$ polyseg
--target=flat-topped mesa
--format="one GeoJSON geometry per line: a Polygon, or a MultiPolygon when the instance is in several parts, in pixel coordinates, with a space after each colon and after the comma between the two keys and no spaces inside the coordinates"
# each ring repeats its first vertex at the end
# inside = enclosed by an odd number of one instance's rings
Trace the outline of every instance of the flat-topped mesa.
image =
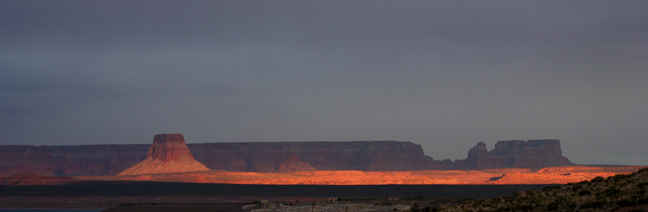
{"type": "MultiPolygon", "coordinates": [[[[209,168],[215,170],[263,172],[273,172],[281,164],[293,164],[299,156],[299,162],[306,163],[318,170],[342,170],[383,171],[417,170],[435,169],[437,164],[428,156],[424,155],[422,146],[411,142],[391,141],[355,141],[343,142],[320,141],[316,142],[258,142],[189,144],[192,153],[196,159],[204,164],[209,168]],[[291,152],[293,156],[288,157],[291,152]]],[[[445,163],[438,166],[445,167],[445,163]]]]}
{"type": "Polygon", "coordinates": [[[204,171],[209,170],[206,166],[195,160],[185,142],[182,134],[159,134],[154,136],[154,142],[150,147],[146,159],[135,165],[117,174],[118,175],[136,175],[149,174],[168,173],[185,172],[204,171]]]}
{"type": "Polygon", "coordinates": [[[186,156],[194,159],[188,147],[185,142],[182,134],[158,134],[154,136],[154,140],[148,151],[147,158],[159,159],[163,162],[172,161],[178,161],[182,156],[186,156]]]}

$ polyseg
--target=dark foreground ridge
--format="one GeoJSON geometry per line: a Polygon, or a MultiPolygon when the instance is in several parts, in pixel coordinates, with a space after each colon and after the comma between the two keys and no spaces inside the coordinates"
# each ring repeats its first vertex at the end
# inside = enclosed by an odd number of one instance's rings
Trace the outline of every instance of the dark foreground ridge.
{"type": "MultiPolygon", "coordinates": [[[[467,159],[454,161],[446,160],[440,161],[424,154],[421,145],[410,142],[394,141],[309,142],[264,142],[187,144],[190,152],[177,151],[161,152],[151,152],[155,156],[164,156],[169,153],[170,158],[185,155],[193,155],[194,159],[213,170],[263,172],[282,171],[332,170],[390,171],[507,168],[519,167],[528,168],[539,168],[551,166],[572,165],[570,161],[562,155],[559,140],[532,140],[526,141],[499,141],[493,150],[487,151],[485,144],[481,142],[469,151],[467,159]]],[[[0,145],[0,175],[8,176],[19,173],[34,173],[49,176],[86,176],[115,175],[133,166],[146,159],[151,145],[141,144],[134,145],[94,145],[60,146],[0,145]]]]}
{"type": "Polygon", "coordinates": [[[438,207],[436,211],[548,211],[648,211],[648,168],[646,168],[630,174],[621,174],[605,178],[599,177],[595,178],[590,181],[586,180],[578,183],[572,183],[562,186],[548,186],[539,191],[535,190],[531,191],[515,192],[512,196],[469,201],[456,205],[438,207]]]}

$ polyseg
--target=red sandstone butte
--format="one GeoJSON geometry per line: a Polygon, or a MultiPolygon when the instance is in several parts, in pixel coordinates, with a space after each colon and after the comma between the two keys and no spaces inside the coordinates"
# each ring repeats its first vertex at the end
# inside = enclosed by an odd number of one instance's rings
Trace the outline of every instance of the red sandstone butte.
{"type": "Polygon", "coordinates": [[[146,174],[169,173],[184,172],[205,171],[209,169],[199,162],[194,159],[188,147],[185,142],[182,134],[159,134],[154,136],[154,140],[148,151],[147,158],[143,161],[117,174],[118,175],[137,175],[146,174]]]}

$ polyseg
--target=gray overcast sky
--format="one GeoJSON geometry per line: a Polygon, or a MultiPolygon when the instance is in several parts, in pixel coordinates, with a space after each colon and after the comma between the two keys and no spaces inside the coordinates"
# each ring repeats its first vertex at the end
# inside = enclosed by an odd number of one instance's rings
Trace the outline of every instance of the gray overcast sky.
{"type": "Polygon", "coordinates": [[[150,143],[154,134],[175,132],[184,134],[188,142],[401,140],[422,144],[426,154],[436,159],[464,159],[469,148],[483,140],[491,150],[497,140],[554,138],[562,141],[563,154],[576,163],[648,164],[648,1],[237,1],[58,1],[0,0],[0,144],[60,145],[150,143]]]}

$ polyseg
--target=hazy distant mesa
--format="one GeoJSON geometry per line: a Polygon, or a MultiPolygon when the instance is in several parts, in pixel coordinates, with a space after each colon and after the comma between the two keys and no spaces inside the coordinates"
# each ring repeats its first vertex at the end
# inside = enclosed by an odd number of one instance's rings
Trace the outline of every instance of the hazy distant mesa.
{"type": "MultiPolygon", "coordinates": [[[[409,142],[391,141],[312,142],[263,142],[186,144],[195,160],[212,170],[249,172],[333,170],[389,171],[428,170],[511,168],[537,168],[555,166],[572,165],[568,158],[563,156],[560,147],[560,140],[553,140],[507,141],[499,141],[493,150],[487,152],[485,144],[481,142],[470,150],[466,159],[453,161],[447,160],[439,161],[425,155],[420,145],[409,142]]],[[[52,176],[84,176],[115,175],[145,160],[153,149],[152,145],[94,145],[58,146],[4,145],[0,146],[0,175],[9,175],[26,172],[52,176]]]]}

